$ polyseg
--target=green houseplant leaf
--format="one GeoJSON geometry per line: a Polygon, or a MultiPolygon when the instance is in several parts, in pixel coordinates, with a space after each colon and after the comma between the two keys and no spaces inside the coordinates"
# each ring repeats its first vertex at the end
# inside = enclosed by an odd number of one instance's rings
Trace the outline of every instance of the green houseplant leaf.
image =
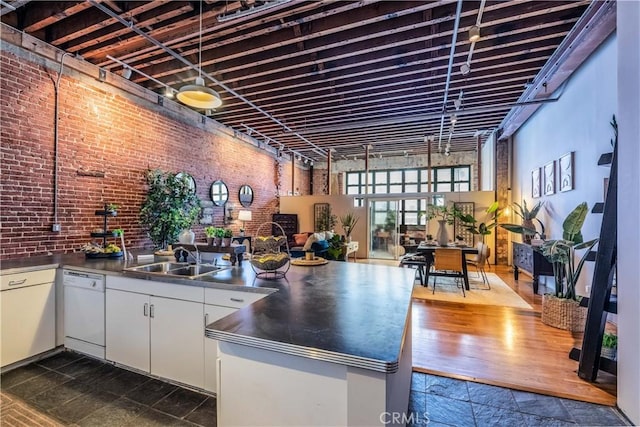
{"type": "Polygon", "coordinates": [[[160,170],[147,170],[146,177],[148,189],[146,197],[141,207],[140,222],[157,248],[165,248],[167,244],[176,241],[180,232],[194,224],[199,217],[201,210],[200,201],[193,191],[186,175],[181,178],[172,173],[166,173],[160,170]]]}
{"type": "Polygon", "coordinates": [[[584,223],[588,210],[587,202],[583,202],[574,209],[566,218],[563,223],[563,239],[571,241],[577,244],[583,242],[583,238],[581,233],[581,229],[584,223]]]}

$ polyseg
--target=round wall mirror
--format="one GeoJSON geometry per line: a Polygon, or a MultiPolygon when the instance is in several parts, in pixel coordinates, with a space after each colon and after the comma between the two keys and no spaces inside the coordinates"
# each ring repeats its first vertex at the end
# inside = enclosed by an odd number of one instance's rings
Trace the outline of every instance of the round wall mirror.
{"type": "Polygon", "coordinates": [[[239,190],[239,200],[242,206],[245,207],[250,207],[253,201],[253,192],[252,188],[248,185],[242,185],[239,190]]]}
{"type": "Polygon", "coordinates": [[[210,195],[214,205],[219,206],[224,206],[228,199],[228,189],[225,183],[220,180],[216,180],[218,181],[213,182],[210,189],[210,195]]]}

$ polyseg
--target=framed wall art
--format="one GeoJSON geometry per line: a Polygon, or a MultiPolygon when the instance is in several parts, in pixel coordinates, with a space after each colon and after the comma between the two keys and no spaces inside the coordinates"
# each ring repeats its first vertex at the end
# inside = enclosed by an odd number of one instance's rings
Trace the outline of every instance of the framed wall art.
{"type": "Polygon", "coordinates": [[[556,161],[554,160],[544,165],[544,175],[543,173],[544,181],[544,186],[543,184],[544,191],[544,195],[553,195],[555,192],[555,169],[556,161]]]}
{"type": "Polygon", "coordinates": [[[531,194],[532,198],[539,198],[541,195],[541,182],[540,169],[539,167],[533,170],[532,169],[531,175],[532,181],[531,194]]]}
{"type": "Polygon", "coordinates": [[[559,162],[559,191],[563,192],[572,190],[574,186],[573,169],[573,162],[574,152],[570,152],[560,157],[559,162]]]}

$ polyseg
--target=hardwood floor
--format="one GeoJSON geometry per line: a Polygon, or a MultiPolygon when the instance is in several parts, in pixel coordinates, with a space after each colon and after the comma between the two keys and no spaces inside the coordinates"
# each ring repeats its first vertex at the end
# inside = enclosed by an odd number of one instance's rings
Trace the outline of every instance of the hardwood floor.
{"type": "Polygon", "coordinates": [[[511,271],[505,266],[491,266],[491,271],[497,274],[526,301],[532,306],[534,310],[525,310],[506,307],[474,305],[434,301],[413,300],[413,366],[416,371],[561,397],[607,405],[616,405],[616,377],[600,371],[597,384],[584,381],[577,376],[578,362],[569,359],[568,354],[572,347],[581,347],[581,334],[576,334],[544,325],[540,319],[542,295],[533,295],[531,278],[521,273],[519,282],[514,281],[511,271]]]}

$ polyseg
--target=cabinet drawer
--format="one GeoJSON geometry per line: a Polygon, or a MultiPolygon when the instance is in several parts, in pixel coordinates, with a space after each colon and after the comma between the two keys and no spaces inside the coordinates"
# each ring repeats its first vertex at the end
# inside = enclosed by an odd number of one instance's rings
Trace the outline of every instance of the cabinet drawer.
{"type": "Polygon", "coordinates": [[[33,285],[55,282],[55,269],[48,269],[42,270],[21,273],[2,275],[0,277],[0,290],[4,290],[33,285]]]}
{"type": "Polygon", "coordinates": [[[159,282],[132,278],[124,276],[107,276],[106,281],[106,285],[107,289],[115,289],[125,291],[176,299],[202,303],[204,297],[203,292],[203,288],[199,286],[182,285],[165,282],[159,282]]]}
{"type": "Polygon", "coordinates": [[[236,291],[219,289],[205,288],[205,304],[219,305],[227,307],[242,308],[269,295],[267,294],[251,292],[236,291]]]}

